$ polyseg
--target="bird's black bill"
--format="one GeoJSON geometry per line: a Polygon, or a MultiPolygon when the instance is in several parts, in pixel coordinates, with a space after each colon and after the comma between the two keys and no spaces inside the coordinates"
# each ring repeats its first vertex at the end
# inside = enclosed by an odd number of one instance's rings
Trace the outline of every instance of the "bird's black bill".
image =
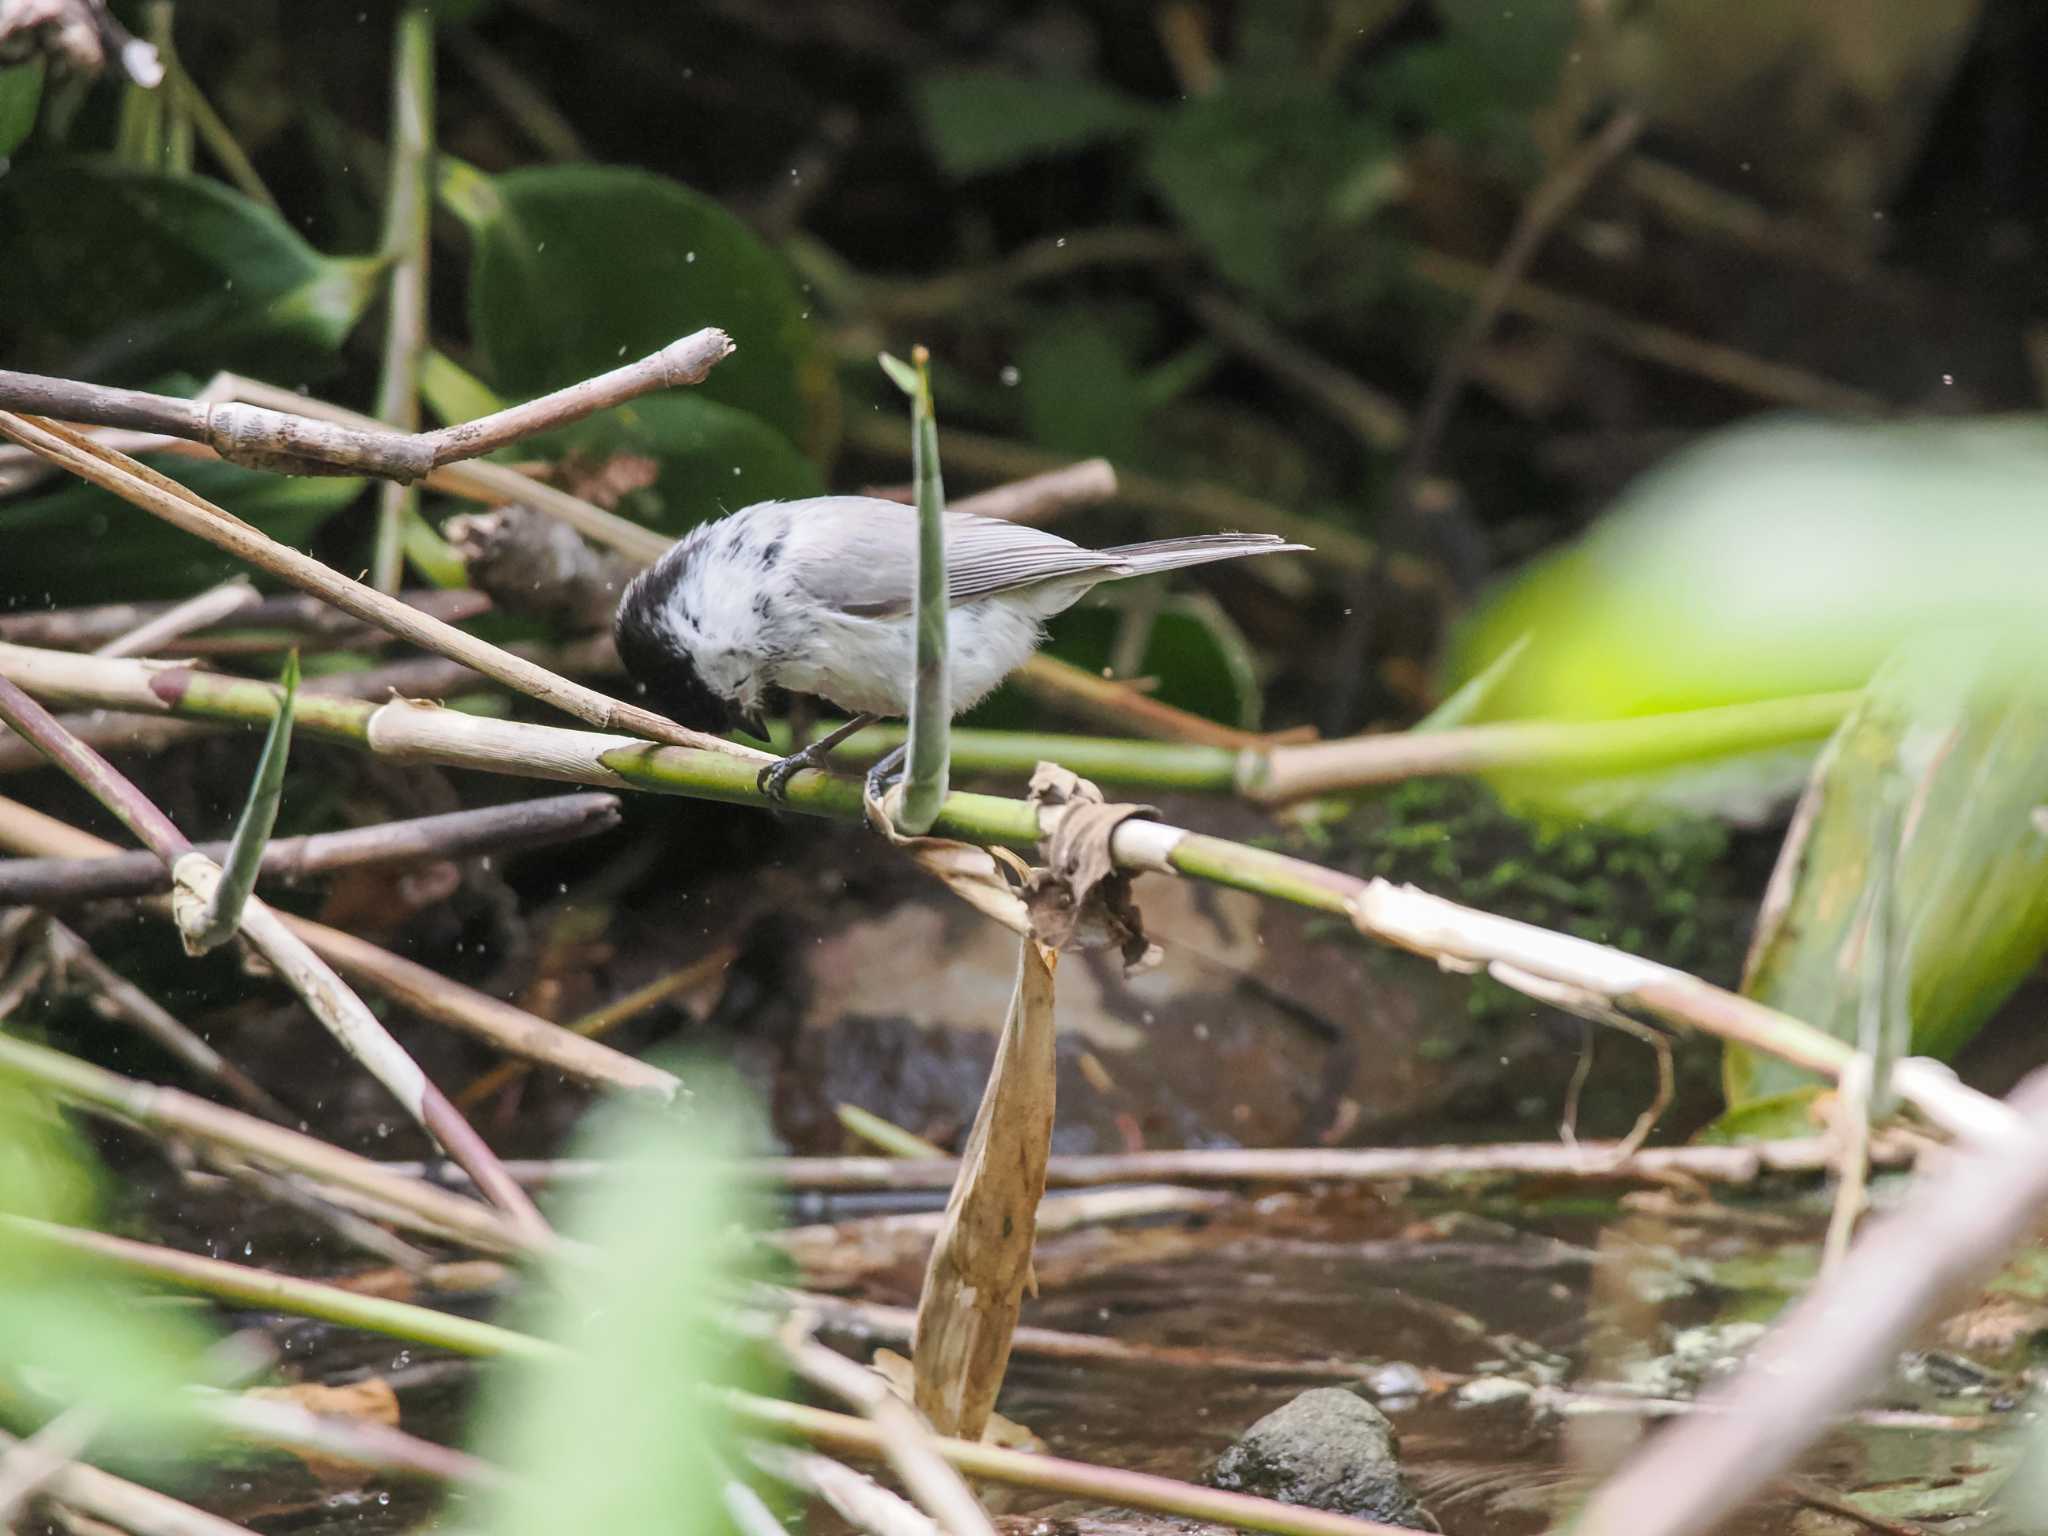
{"type": "Polygon", "coordinates": [[[736,724],[737,730],[765,747],[771,745],[768,723],[759,709],[738,717],[736,724]]]}

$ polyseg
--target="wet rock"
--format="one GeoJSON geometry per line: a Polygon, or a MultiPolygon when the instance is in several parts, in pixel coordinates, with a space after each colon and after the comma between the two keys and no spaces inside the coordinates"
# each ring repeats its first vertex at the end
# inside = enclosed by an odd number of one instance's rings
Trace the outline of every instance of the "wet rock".
{"type": "Polygon", "coordinates": [[[1385,1415],[1350,1389],[1332,1387],[1309,1390],[1253,1424],[1217,1462],[1209,1480],[1217,1487],[1428,1531],[1440,1529],[1417,1501],[1399,1464],[1397,1435],[1385,1415]]]}

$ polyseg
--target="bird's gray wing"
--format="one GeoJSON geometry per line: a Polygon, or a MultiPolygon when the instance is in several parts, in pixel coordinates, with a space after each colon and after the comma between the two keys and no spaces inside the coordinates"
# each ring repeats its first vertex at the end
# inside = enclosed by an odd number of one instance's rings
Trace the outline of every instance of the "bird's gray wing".
{"type": "MultiPolygon", "coordinates": [[[[840,496],[789,504],[788,557],[792,576],[816,599],[844,612],[877,617],[901,616],[912,611],[916,563],[916,516],[914,508],[877,498],[840,496]]],[[[955,604],[1064,577],[1117,572],[1124,564],[1118,556],[1082,548],[1054,534],[1008,522],[959,513],[947,513],[945,535],[950,601],[955,604]]]]}

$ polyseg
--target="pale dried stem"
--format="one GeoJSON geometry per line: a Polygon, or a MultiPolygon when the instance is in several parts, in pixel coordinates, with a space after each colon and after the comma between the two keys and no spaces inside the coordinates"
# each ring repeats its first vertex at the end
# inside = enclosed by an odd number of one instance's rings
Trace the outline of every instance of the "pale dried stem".
{"type": "MultiPolygon", "coordinates": [[[[243,911],[240,935],[268,961],[345,1048],[358,1058],[447,1152],[473,1174],[479,1190],[534,1241],[545,1241],[549,1230],[529,1197],[505,1172],[489,1148],[356,996],[265,903],[252,897],[243,911]]],[[[143,793],[95,752],[67,736],[51,714],[10,680],[0,677],[0,718],[34,743],[126,825],[170,869],[176,886],[204,907],[221,876],[221,867],[196,852],[188,839],[143,793]]]]}
{"type": "MultiPolygon", "coordinates": [[[[619,800],[611,795],[584,792],[272,841],[265,850],[263,878],[289,884],[336,870],[386,867],[524,850],[602,833],[619,825],[619,800]]],[[[153,895],[170,889],[169,874],[153,855],[138,853],[79,859],[16,859],[0,865],[0,907],[19,905],[51,906],[153,895]]],[[[226,855],[226,842],[198,844],[198,850],[217,861],[226,855]]]]}
{"type": "MultiPolygon", "coordinates": [[[[1118,825],[1110,847],[1116,865],[1131,872],[1173,872],[1348,917],[1367,936],[1468,970],[1499,961],[1525,974],[1589,991],[1617,1007],[1736,1040],[1832,1078],[1852,1053],[1844,1043],[1774,1009],[1683,973],[1607,947],[1492,915],[1382,880],[1369,881],[1289,856],[1135,817],[1118,825]]],[[[631,787],[764,806],[749,760],[590,732],[476,717],[394,701],[368,716],[325,721],[306,705],[302,725],[361,742],[380,755],[617,788],[631,787]]],[[[251,685],[194,672],[0,645],[0,672],[59,699],[162,712],[209,690],[222,710],[251,685]]],[[[1915,1057],[1894,1068],[1894,1091],[1939,1126],[1967,1139],[2009,1140],[2018,1132],[2015,1117],[2000,1103],[1964,1086],[1939,1064],[1915,1057]]],[[[946,836],[1033,846],[1043,833],[1037,811],[1025,802],[957,793],[947,801],[936,829],[946,836]]],[[[859,786],[825,775],[803,774],[787,787],[791,809],[846,818],[861,814],[859,786]]]]}
{"type": "Polygon", "coordinates": [[[261,600],[254,587],[245,576],[237,576],[168,609],[94,649],[96,655],[112,657],[144,656],[192,631],[209,627],[261,600]]]}
{"type": "Polygon", "coordinates": [[[1879,1382],[1894,1353],[1947,1304],[1965,1295],[2035,1225],[2048,1201],[2048,1077],[2036,1072],[2004,1107],[2017,1127],[2009,1141],[1966,1149],[1941,1172],[1922,1182],[1899,1212],[1871,1226],[1836,1271],[1822,1280],[1783,1317],[1732,1380],[1702,1397],[1700,1414],[1659,1436],[1597,1491],[1575,1527],[1589,1536],[1695,1536],[1720,1524],[1829,1429],[1834,1417],[1879,1382]]]}
{"type": "MultiPolygon", "coordinates": [[[[342,974],[374,988],[423,1017],[457,1028],[509,1053],[555,1069],[578,1081],[623,1090],[670,1102],[682,1094],[683,1084],[673,1074],[591,1040],[580,1038],[560,1026],[517,1007],[464,986],[357,937],[308,919],[287,915],[284,922],[342,974]]],[[[98,859],[118,854],[111,844],[12,801],[0,797],[0,848],[47,858],[98,859]]]]}
{"type": "Polygon", "coordinates": [[[284,545],[130,457],[100,448],[82,435],[58,425],[0,411],[0,433],[183,530],[331,602],[338,607],[413,644],[461,662],[513,688],[599,727],[629,731],[652,739],[766,761],[768,756],[700,732],[689,731],[650,711],[609,698],[409,607],[398,599],[343,576],[313,558],[284,545]]]}
{"type": "Polygon", "coordinates": [[[297,412],[231,402],[210,403],[0,369],[0,408],[96,425],[145,431],[203,444],[229,461],[272,472],[306,474],[368,474],[409,484],[438,467],[487,454],[522,438],[566,425],[657,390],[698,384],[733,348],[724,332],[708,328],[686,336],[639,361],[468,423],[414,433],[346,425],[297,412]]]}
{"type": "Polygon", "coordinates": [[[829,1507],[847,1523],[870,1536],[946,1536],[939,1525],[917,1507],[863,1474],[821,1454],[767,1442],[751,1442],[744,1448],[748,1459],[761,1471],[829,1507]]]}
{"type": "Polygon", "coordinates": [[[798,1374],[856,1407],[873,1427],[881,1451],[921,1507],[935,1519],[948,1536],[994,1536],[993,1525],[964,1480],[940,1455],[932,1429],[911,1405],[895,1395],[879,1375],[811,1339],[799,1316],[777,1337],[785,1356],[798,1374]]]}
{"type": "MultiPolygon", "coordinates": [[[[104,1519],[137,1536],[251,1536],[250,1530],[153,1490],[76,1462],[67,1462],[50,1470],[43,1484],[45,1492],[65,1504],[104,1519]]],[[[0,1431],[0,1447],[10,1451],[22,1443],[0,1431]]]]}
{"type": "Polygon", "coordinates": [[[160,1135],[184,1137],[226,1148],[258,1165],[306,1177],[324,1188],[353,1190],[377,1199],[392,1222],[424,1235],[501,1255],[521,1253],[528,1245],[497,1211],[421,1180],[394,1173],[381,1164],[330,1145],[308,1135],[175,1089],[136,1081],[34,1043],[0,1035],[0,1071],[38,1086],[61,1100],[144,1127],[160,1135]]]}
{"type": "MultiPolygon", "coordinates": [[[[1834,1149],[1826,1138],[1811,1138],[1740,1145],[1644,1148],[1625,1155],[1617,1142],[1487,1144],[1468,1147],[1201,1149],[1052,1157],[1047,1165],[1049,1187],[1081,1188],[1145,1181],[1216,1184],[1398,1183],[1439,1180],[1461,1182],[1522,1178],[1661,1183],[1678,1179],[1741,1186],[1771,1175],[1822,1173],[1833,1166],[1834,1149]]],[[[753,1178],[778,1180],[794,1190],[928,1190],[949,1188],[958,1171],[958,1161],[853,1156],[779,1158],[744,1165],[753,1178]]],[[[575,1180],[598,1175],[595,1164],[565,1162],[509,1164],[519,1176],[575,1180]]],[[[1911,1162],[1910,1146],[1886,1141],[1878,1150],[1887,1167],[1911,1162]]]]}
{"type": "MultiPolygon", "coordinates": [[[[1011,1486],[1066,1494],[1127,1508],[1172,1514],[1280,1536],[1413,1536],[1407,1528],[1182,1482],[1150,1474],[1095,1465],[941,1436],[934,1444],[952,1465],[972,1476],[1011,1486]]],[[[726,1389],[716,1395],[745,1425],[756,1431],[792,1435],[818,1445],[859,1455],[883,1455],[886,1441],[878,1426],[864,1419],[726,1389]]]]}

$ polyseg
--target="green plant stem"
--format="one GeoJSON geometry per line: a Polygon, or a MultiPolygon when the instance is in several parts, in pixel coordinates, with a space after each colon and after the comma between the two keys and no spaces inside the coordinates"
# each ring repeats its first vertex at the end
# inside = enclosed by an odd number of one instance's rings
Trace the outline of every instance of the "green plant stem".
{"type": "MultiPolygon", "coordinates": [[[[390,262],[385,343],[376,409],[377,418],[400,431],[413,432],[419,427],[418,385],[421,361],[427,345],[427,301],[431,211],[434,99],[434,30],[431,12],[419,5],[402,9],[395,25],[389,171],[382,254],[390,262]]],[[[409,485],[387,480],[380,486],[378,519],[370,582],[381,591],[396,592],[403,576],[405,528],[410,517],[417,515],[417,490],[409,485]]]]}
{"type": "Polygon", "coordinates": [[[275,201],[233,133],[191,77],[174,51],[160,46],[160,54],[166,69],[165,85],[174,92],[178,108],[186,115],[201,141],[236,188],[253,201],[275,213],[279,211],[275,201]]]}
{"type": "Polygon", "coordinates": [[[229,1304],[310,1317],[472,1357],[504,1357],[546,1361],[564,1353],[552,1343],[487,1323],[427,1308],[115,1236],[11,1214],[0,1214],[0,1227],[15,1236],[95,1257],[128,1272],[229,1304]]]}
{"type": "MultiPolygon", "coordinates": [[[[1346,917],[1367,937],[1464,969],[1491,967],[1502,979],[1587,996],[1741,1042],[1833,1078],[1853,1054],[1843,1043],[1760,1003],[1614,949],[1499,917],[1381,880],[1369,881],[1289,856],[1136,818],[1120,825],[1111,852],[1127,870],[1165,869],[1346,917]]],[[[376,706],[320,699],[320,713],[347,735],[388,756],[616,788],[627,786],[758,807],[766,806],[751,759],[567,729],[480,719],[400,700],[376,706]]],[[[58,698],[116,708],[211,713],[194,701],[234,699],[266,720],[275,704],[271,686],[120,659],[89,658],[0,644],[0,680],[15,673],[58,698]]],[[[1943,1126],[1967,1135],[2008,1135],[2010,1113],[1918,1060],[1899,1064],[1899,1093],[1943,1126]]],[[[1014,799],[954,792],[944,801],[934,830],[976,842],[1035,846],[1041,831],[1036,807],[1014,799]]],[[[790,809],[853,820],[864,815],[861,785],[826,774],[801,774],[787,786],[790,809]]]]}
{"type": "Polygon", "coordinates": [[[913,614],[916,645],[906,780],[897,821],[902,831],[918,836],[933,828],[947,795],[951,712],[948,646],[949,591],[944,551],[944,500],[927,351],[921,346],[913,350],[912,372],[886,356],[883,365],[912,401],[913,481],[918,520],[918,562],[913,614]]]}
{"type": "Polygon", "coordinates": [[[289,656],[283,676],[277,710],[267,734],[248,799],[222,864],[222,878],[201,920],[190,934],[190,941],[201,950],[218,946],[237,931],[246,902],[253,895],[279,808],[299,682],[298,658],[295,649],[289,656]]]}

